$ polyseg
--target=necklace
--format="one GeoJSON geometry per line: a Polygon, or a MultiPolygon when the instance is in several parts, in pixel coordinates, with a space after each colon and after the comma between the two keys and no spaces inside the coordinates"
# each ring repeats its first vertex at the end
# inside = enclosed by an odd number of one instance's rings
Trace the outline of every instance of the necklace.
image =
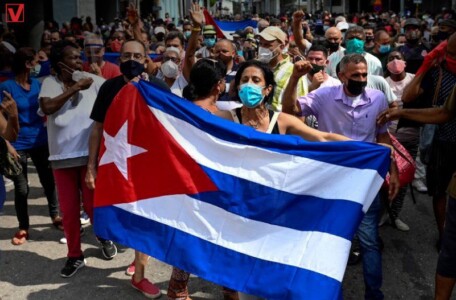
{"type": "Polygon", "coordinates": [[[258,129],[262,122],[268,114],[268,110],[265,108],[254,109],[255,113],[255,117],[248,120],[248,115],[247,108],[243,107],[241,110],[241,115],[243,123],[243,124],[251,127],[255,129],[258,129]]]}

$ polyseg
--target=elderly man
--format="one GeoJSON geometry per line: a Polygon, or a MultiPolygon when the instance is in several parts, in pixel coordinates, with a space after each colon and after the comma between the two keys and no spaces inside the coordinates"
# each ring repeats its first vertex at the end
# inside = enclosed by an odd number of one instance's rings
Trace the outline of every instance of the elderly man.
{"type": "Polygon", "coordinates": [[[105,49],[103,45],[103,40],[99,36],[92,34],[87,35],[84,41],[84,53],[87,59],[87,61],[83,63],[83,70],[94,74],[102,77],[105,79],[110,79],[119,76],[121,73],[118,65],[109,62],[104,60],[105,49]]]}
{"type": "Polygon", "coordinates": [[[379,59],[369,53],[365,52],[364,48],[365,40],[365,36],[364,29],[359,26],[355,26],[349,28],[346,33],[345,38],[345,43],[346,47],[345,51],[339,51],[335,52],[328,57],[329,63],[327,70],[328,74],[329,74],[337,79],[337,74],[336,69],[337,65],[345,55],[350,54],[361,54],[365,59],[367,63],[367,68],[368,74],[379,75],[383,76],[383,72],[381,63],[379,59]]]}
{"type": "MultiPolygon", "coordinates": [[[[316,115],[320,130],[342,134],[355,140],[361,141],[391,144],[386,125],[377,125],[376,118],[381,112],[387,109],[388,105],[384,94],[377,90],[366,88],[367,82],[367,62],[363,55],[354,53],[341,59],[339,77],[343,85],[318,89],[298,99],[284,98],[283,107],[283,112],[290,113],[301,116],[316,115]]],[[[380,289],[382,284],[382,267],[378,228],[380,208],[380,198],[378,194],[364,217],[357,232],[360,242],[362,257],[366,299],[383,299],[383,294],[380,289]]],[[[393,199],[397,193],[399,188],[396,165],[393,161],[390,166],[391,178],[388,198],[393,199]]],[[[303,75],[308,70],[302,69],[303,75]]]]}

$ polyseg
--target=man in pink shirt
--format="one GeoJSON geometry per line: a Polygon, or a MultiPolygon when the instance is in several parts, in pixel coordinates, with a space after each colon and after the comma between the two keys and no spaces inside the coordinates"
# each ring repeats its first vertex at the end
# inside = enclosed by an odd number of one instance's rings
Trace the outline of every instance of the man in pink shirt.
{"type": "Polygon", "coordinates": [[[83,63],[83,70],[94,74],[102,77],[106,79],[110,79],[121,75],[120,69],[117,65],[107,61],[104,61],[103,57],[105,50],[102,39],[98,35],[92,34],[86,37],[84,41],[84,51],[87,61],[83,63]]]}

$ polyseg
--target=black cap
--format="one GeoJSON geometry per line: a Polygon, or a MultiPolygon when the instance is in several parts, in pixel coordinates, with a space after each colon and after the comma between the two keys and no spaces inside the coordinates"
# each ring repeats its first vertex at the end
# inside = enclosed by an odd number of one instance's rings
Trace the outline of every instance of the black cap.
{"type": "Polygon", "coordinates": [[[446,26],[450,27],[454,29],[456,29],[456,21],[451,19],[447,19],[439,21],[438,25],[441,26],[446,26]]]}
{"type": "Polygon", "coordinates": [[[234,37],[238,37],[245,38],[245,34],[244,30],[240,29],[237,30],[233,33],[230,34],[234,37]]]}
{"type": "Polygon", "coordinates": [[[421,26],[421,22],[418,19],[414,18],[409,18],[405,20],[404,28],[408,26],[415,26],[419,27],[421,26]]]}

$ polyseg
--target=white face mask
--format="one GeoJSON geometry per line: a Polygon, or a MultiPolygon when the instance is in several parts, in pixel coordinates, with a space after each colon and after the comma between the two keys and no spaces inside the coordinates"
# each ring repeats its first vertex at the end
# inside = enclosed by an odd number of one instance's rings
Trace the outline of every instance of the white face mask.
{"type": "Polygon", "coordinates": [[[258,60],[261,62],[265,63],[269,63],[276,55],[274,55],[274,52],[277,48],[273,50],[269,50],[268,48],[260,47],[259,46],[258,53],[258,60]]]}
{"type": "Polygon", "coordinates": [[[73,81],[78,82],[80,80],[88,77],[85,73],[85,72],[77,70],[75,70],[72,74],[72,79],[73,81]]]}
{"type": "Polygon", "coordinates": [[[168,78],[176,78],[179,74],[179,66],[171,60],[169,60],[167,61],[161,65],[161,70],[164,76],[168,78]]]}
{"type": "Polygon", "coordinates": [[[39,74],[41,70],[41,64],[37,63],[30,71],[30,76],[35,77],[37,77],[39,74]]]}
{"type": "Polygon", "coordinates": [[[288,47],[286,47],[282,50],[282,54],[288,54],[288,49],[289,51],[288,47]]]}

